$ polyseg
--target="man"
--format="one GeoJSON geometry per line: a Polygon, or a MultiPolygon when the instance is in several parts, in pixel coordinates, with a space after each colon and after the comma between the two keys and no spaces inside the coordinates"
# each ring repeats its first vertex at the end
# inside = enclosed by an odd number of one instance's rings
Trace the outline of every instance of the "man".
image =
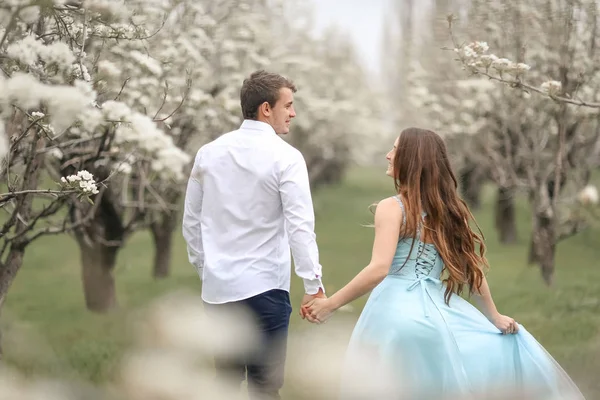
{"type": "Polygon", "coordinates": [[[183,221],[183,232],[188,248],[189,260],[197,269],[202,281],[202,298],[208,312],[222,312],[232,306],[244,306],[255,316],[265,344],[252,359],[235,364],[215,360],[218,373],[241,382],[247,370],[249,393],[264,398],[278,398],[283,379],[288,330],[291,308],[289,295],[291,270],[290,247],[293,254],[296,274],[303,279],[305,292],[302,305],[317,297],[324,296],[318,250],[314,230],[314,214],[306,164],[302,154],[278,136],[289,133],[290,122],[296,115],[293,104],[294,84],[282,76],[258,70],[244,80],[240,95],[241,105],[244,121],[239,129],[225,134],[202,147],[197,153],[187,188],[183,221]]]}

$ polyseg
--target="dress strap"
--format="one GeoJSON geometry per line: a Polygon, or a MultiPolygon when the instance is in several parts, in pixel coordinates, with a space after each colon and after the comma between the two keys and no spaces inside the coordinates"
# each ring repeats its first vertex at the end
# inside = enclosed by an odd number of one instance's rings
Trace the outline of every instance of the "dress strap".
{"type": "Polygon", "coordinates": [[[402,226],[405,226],[406,224],[406,213],[404,205],[399,195],[392,196],[399,204],[401,208],[403,216],[403,219],[402,226]]]}
{"type": "MultiPolygon", "coordinates": [[[[405,207],[399,195],[392,196],[399,204],[401,208],[403,215],[403,219],[402,226],[406,226],[406,212],[405,207]]],[[[423,211],[421,214],[421,221],[418,222],[416,229],[416,235],[420,240],[421,229],[424,222],[425,216],[426,218],[427,213],[423,211]]]]}

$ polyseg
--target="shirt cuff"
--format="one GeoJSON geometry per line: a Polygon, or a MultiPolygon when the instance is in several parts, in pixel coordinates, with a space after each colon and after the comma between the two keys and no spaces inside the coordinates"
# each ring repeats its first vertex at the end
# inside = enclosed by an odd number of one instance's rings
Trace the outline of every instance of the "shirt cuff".
{"type": "Polygon", "coordinates": [[[319,289],[321,289],[325,294],[325,289],[322,283],[321,279],[304,279],[304,283],[305,293],[309,295],[314,295],[318,293],[319,289]]]}

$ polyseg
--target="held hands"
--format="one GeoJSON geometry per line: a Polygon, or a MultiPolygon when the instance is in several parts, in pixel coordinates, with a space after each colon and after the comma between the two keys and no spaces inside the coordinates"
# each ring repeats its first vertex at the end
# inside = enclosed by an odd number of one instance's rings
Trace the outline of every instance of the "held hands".
{"type": "Polygon", "coordinates": [[[516,334],[519,329],[518,324],[513,318],[499,314],[490,321],[504,334],[516,334]]]}
{"type": "Polygon", "coordinates": [[[300,315],[302,319],[306,319],[311,322],[316,323],[317,321],[312,317],[308,311],[307,306],[309,303],[316,299],[325,299],[326,297],[321,287],[318,292],[313,295],[305,294],[302,300],[300,310],[300,315]]]}
{"type": "Polygon", "coordinates": [[[335,310],[332,304],[331,299],[325,298],[315,298],[306,304],[306,313],[312,320],[308,319],[312,322],[319,323],[324,323],[332,315],[335,310]]]}

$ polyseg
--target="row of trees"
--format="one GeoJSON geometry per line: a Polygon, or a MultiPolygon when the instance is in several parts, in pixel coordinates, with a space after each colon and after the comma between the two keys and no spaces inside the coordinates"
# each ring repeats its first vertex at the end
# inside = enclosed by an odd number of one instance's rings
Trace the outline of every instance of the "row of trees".
{"type": "Polygon", "coordinates": [[[168,276],[173,231],[178,227],[181,198],[193,155],[198,147],[241,123],[238,95],[241,82],[253,69],[264,68],[285,73],[300,86],[296,99],[299,115],[288,139],[304,153],[314,187],[339,180],[351,160],[368,160],[388,138],[384,103],[394,104],[394,126],[425,125],[445,135],[460,174],[464,196],[476,208],[482,183],[489,180],[497,186],[497,226],[503,243],[516,242],[515,195],[525,192],[533,210],[530,261],[540,264],[544,280],[552,282],[556,243],[586,228],[595,210],[581,206],[598,200],[589,180],[600,161],[600,124],[598,120],[599,54],[597,50],[598,13],[595,0],[539,0],[503,6],[500,2],[477,0],[461,5],[449,0],[435,0],[426,14],[418,14],[415,0],[397,0],[385,28],[387,97],[371,90],[350,41],[334,29],[315,39],[309,9],[281,1],[239,0],[197,1],[187,0],[149,1],[103,2],[22,0],[0,4],[0,155],[2,159],[0,205],[4,214],[0,231],[0,307],[21,265],[27,245],[43,235],[71,233],[80,248],[85,303],[90,310],[104,312],[117,305],[113,271],[119,251],[134,232],[149,228],[155,245],[154,277],[168,276]],[[446,18],[452,10],[465,17],[468,24],[451,21],[450,30],[446,18]],[[454,35],[489,40],[460,45],[454,35]],[[454,64],[449,53],[440,50],[453,38],[454,64]],[[508,58],[488,54],[489,47],[508,58]]]}
{"type": "Polygon", "coordinates": [[[154,277],[168,276],[173,231],[179,226],[179,213],[191,160],[199,146],[240,124],[239,90],[242,80],[255,69],[264,68],[283,73],[298,83],[297,104],[299,115],[290,139],[305,155],[314,186],[338,180],[352,159],[378,146],[368,132],[384,132],[377,125],[376,94],[370,90],[349,41],[333,30],[320,39],[308,35],[310,18],[298,19],[298,9],[290,10],[289,3],[257,0],[142,0],[114,1],[45,1],[25,0],[0,4],[0,104],[1,207],[4,214],[0,228],[0,306],[22,264],[26,248],[37,238],[52,234],[71,233],[79,246],[86,306],[92,311],[103,312],[117,305],[113,272],[118,252],[135,231],[150,229],[155,247],[154,277]]]}
{"type": "MultiPolygon", "coordinates": [[[[597,191],[590,184],[591,174],[600,164],[600,121],[598,117],[598,87],[600,83],[598,41],[599,19],[596,0],[543,0],[514,2],[508,5],[498,1],[472,0],[465,5],[448,0],[436,0],[420,26],[432,27],[417,48],[414,42],[416,24],[404,20],[399,58],[406,61],[406,113],[398,117],[404,122],[425,124],[445,135],[461,173],[463,194],[473,207],[477,207],[482,183],[489,180],[497,186],[496,222],[501,241],[508,244],[516,241],[515,195],[525,193],[532,208],[532,232],[529,262],[540,265],[543,278],[549,285],[553,279],[556,244],[581,231],[595,218],[596,209],[585,206],[598,201],[597,191]],[[459,43],[457,37],[484,39],[488,42],[459,43]],[[453,56],[441,51],[452,40],[453,56]],[[503,57],[488,53],[490,47],[503,57]],[[451,12],[464,18],[448,17],[451,12]],[[452,63],[452,56],[459,62],[452,63]]],[[[403,19],[414,16],[412,0],[397,1],[403,19]]]]}

